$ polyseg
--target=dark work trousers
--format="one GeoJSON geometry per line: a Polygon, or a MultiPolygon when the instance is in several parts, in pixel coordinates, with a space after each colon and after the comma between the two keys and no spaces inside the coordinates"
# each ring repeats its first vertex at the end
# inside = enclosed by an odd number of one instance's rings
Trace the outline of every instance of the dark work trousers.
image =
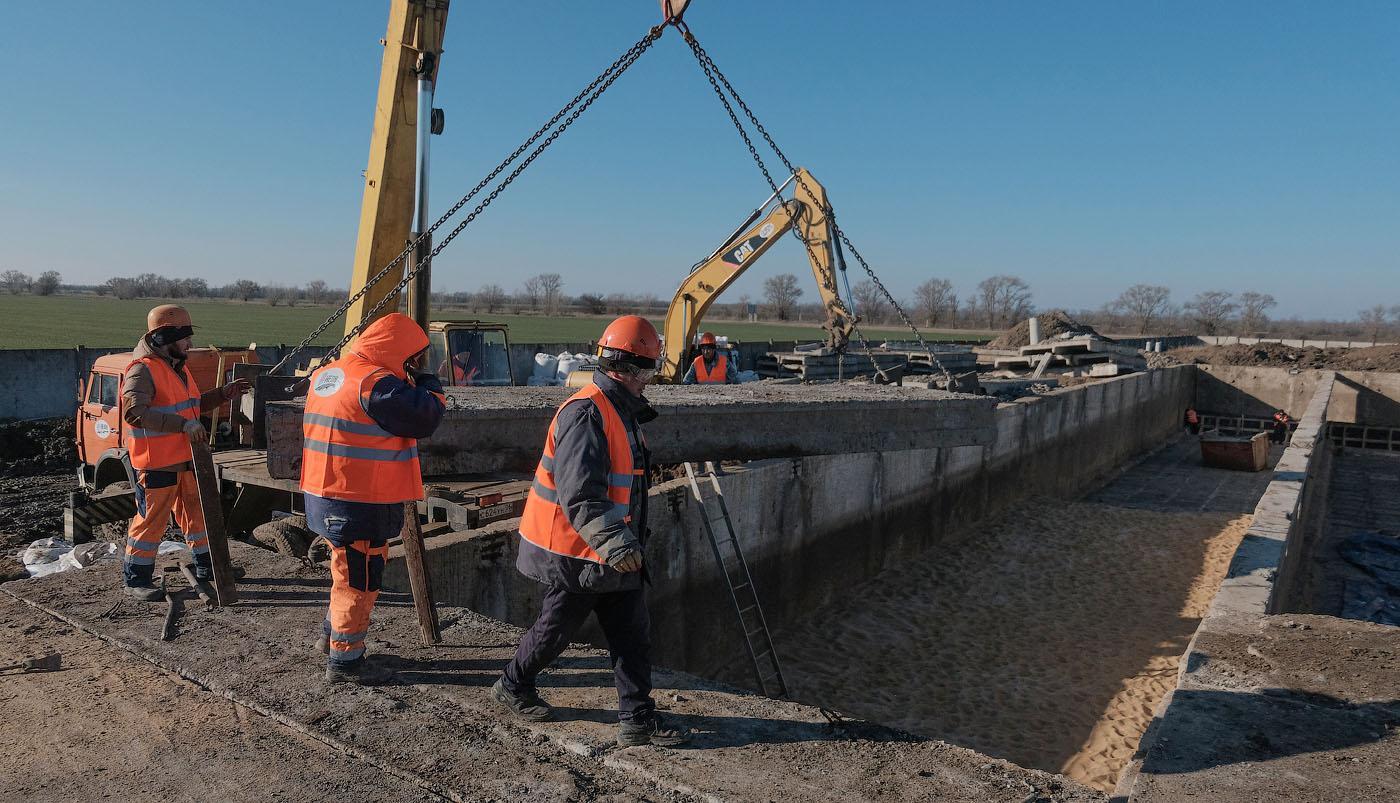
{"type": "Polygon", "coordinates": [[[596,615],[607,641],[619,699],[619,720],[624,721],[653,711],[650,656],[649,617],[643,589],[596,594],[571,592],[551,585],[545,592],[539,617],[523,637],[514,657],[504,671],[504,687],[513,694],[534,693],[536,676],[551,664],[570,643],[591,612],[596,615]]]}

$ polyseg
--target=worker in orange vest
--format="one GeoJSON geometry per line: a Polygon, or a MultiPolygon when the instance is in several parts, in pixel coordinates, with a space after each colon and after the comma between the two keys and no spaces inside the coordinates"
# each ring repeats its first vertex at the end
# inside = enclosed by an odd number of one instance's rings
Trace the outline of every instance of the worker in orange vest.
{"type": "Polygon", "coordinates": [[[142,601],[161,601],[165,593],[153,584],[154,564],[163,535],[172,514],[194,556],[197,577],[204,581],[212,580],[212,565],[197,483],[193,475],[190,437],[206,437],[199,416],[241,396],[250,386],[245,378],[202,393],[185,365],[195,329],[185,307],[167,304],[152,308],[147,314],[146,333],[137,344],[121,381],[126,446],[133,474],[136,511],[129,524],[123,571],[127,595],[142,601]]]}
{"type": "Polygon", "coordinates": [[[1184,423],[1188,430],[1193,434],[1199,434],[1200,430],[1200,422],[1199,415],[1193,407],[1188,407],[1184,414],[1184,423]]]}
{"type": "Polygon", "coordinates": [[[1285,443],[1288,437],[1289,427],[1291,420],[1290,416],[1282,409],[1278,409],[1272,416],[1274,422],[1271,435],[1270,440],[1277,443],[1285,443]]]}
{"type": "Polygon", "coordinates": [[[438,376],[423,367],[430,340],[420,326],[409,317],[393,312],[371,323],[351,345],[346,355],[316,370],[310,378],[303,420],[303,447],[300,486],[303,492],[309,528],[330,541],[332,580],[329,607],[316,648],[327,655],[326,681],[371,684],[378,679],[365,660],[365,642],[372,610],[378,595],[390,538],[401,531],[406,502],[424,498],[416,440],[432,435],[444,416],[446,400],[438,376]]]}
{"type": "Polygon", "coordinates": [[[727,354],[718,353],[716,337],[711,332],[702,333],[699,343],[700,353],[695,359],[683,378],[683,384],[730,384],[738,382],[737,371],[727,354]]]}
{"type": "Polygon", "coordinates": [[[646,535],[649,455],[641,426],[657,417],[642,392],[657,371],[661,341],[653,325],[640,316],[622,316],[608,326],[599,342],[599,368],[591,383],[560,405],[550,426],[520,524],[519,572],[545,586],[539,617],[522,638],[517,651],[490,692],[495,700],[517,717],[536,722],[551,718],[553,709],[537,694],[536,679],[567,647],[591,613],[595,615],[608,643],[619,699],[619,745],[676,745],[688,740],[686,731],[664,724],[652,698],[648,611],[643,588],[643,552],[646,535]]]}

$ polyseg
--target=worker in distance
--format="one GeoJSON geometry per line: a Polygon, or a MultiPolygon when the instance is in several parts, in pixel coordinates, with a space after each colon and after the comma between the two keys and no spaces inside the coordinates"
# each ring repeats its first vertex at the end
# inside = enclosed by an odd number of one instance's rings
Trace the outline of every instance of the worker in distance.
{"type": "Polygon", "coordinates": [[[327,656],[325,679],[331,683],[373,684],[382,678],[367,662],[364,649],[371,613],[379,594],[390,539],[402,530],[406,502],[423,499],[423,486],[416,440],[430,436],[440,424],[447,404],[438,375],[424,368],[429,341],[423,329],[409,317],[393,312],[370,324],[349,346],[347,355],[319,368],[310,376],[303,421],[303,449],[300,481],[309,528],[330,541],[332,578],[329,606],[316,647],[327,656]]]}
{"type": "Polygon", "coordinates": [[[206,437],[200,416],[238,398],[249,389],[249,381],[243,378],[202,393],[186,364],[195,328],[187,308],[169,304],[153,307],[147,314],[146,331],[133,351],[133,361],[126,367],[121,382],[126,443],[132,472],[136,510],[129,524],[123,567],[126,595],[141,601],[162,601],[166,593],[152,582],[159,545],[172,515],[194,557],[196,578],[202,581],[213,581],[212,562],[197,482],[193,474],[191,439],[206,437]]]}
{"type": "Polygon", "coordinates": [[[699,341],[700,354],[696,356],[683,378],[683,384],[734,384],[739,382],[736,368],[727,353],[720,353],[717,348],[717,340],[715,335],[709,332],[704,332],[699,341]]]}
{"type": "Polygon", "coordinates": [[[639,316],[622,316],[608,325],[599,342],[599,367],[591,383],[560,405],[551,423],[519,527],[521,539],[516,569],[545,587],[539,615],[491,691],[492,698],[517,717],[537,722],[552,718],[552,708],[538,695],[535,678],[561,654],[590,615],[595,615],[608,643],[619,701],[619,745],[680,745],[689,739],[685,730],[667,725],[657,711],[652,695],[648,609],[643,588],[649,458],[642,427],[658,415],[642,394],[657,371],[661,351],[659,334],[650,322],[639,316]]]}

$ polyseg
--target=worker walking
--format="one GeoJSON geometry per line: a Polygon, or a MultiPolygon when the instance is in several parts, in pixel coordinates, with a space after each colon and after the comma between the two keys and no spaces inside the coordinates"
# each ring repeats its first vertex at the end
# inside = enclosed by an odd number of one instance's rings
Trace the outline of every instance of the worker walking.
{"type": "Polygon", "coordinates": [[[372,683],[375,675],[365,669],[365,643],[371,612],[379,593],[389,539],[402,530],[405,502],[424,498],[416,439],[430,436],[441,423],[446,400],[438,376],[422,367],[430,341],[421,327],[406,315],[392,313],[371,323],[352,344],[347,355],[318,369],[311,375],[303,420],[302,487],[309,528],[330,541],[332,580],[329,607],[317,645],[327,656],[326,680],[330,682],[372,683]]]}
{"type": "Polygon", "coordinates": [[[521,541],[516,569],[545,586],[540,614],[492,690],[493,698],[520,718],[539,722],[552,716],[551,707],[536,694],[536,677],[562,653],[591,613],[596,616],[608,643],[619,701],[619,745],[679,745],[688,739],[686,731],[665,725],[652,698],[648,611],[643,588],[643,550],[646,534],[649,455],[640,426],[657,417],[642,392],[658,368],[661,341],[653,325],[639,316],[622,316],[608,326],[599,342],[599,366],[592,383],[561,404],[550,426],[520,524],[521,541]]]}
{"type": "Polygon", "coordinates": [[[706,332],[699,338],[700,354],[695,358],[683,379],[683,384],[732,384],[738,382],[737,371],[728,354],[718,352],[716,338],[712,333],[706,332]]]}
{"type": "Polygon", "coordinates": [[[123,571],[127,595],[142,601],[161,601],[165,593],[153,583],[154,565],[160,543],[172,514],[194,556],[197,578],[205,582],[213,579],[212,564],[197,483],[193,474],[190,438],[206,436],[199,416],[241,396],[250,386],[245,378],[202,393],[186,366],[194,329],[189,311],[178,305],[160,305],[148,311],[145,334],[134,348],[134,359],[126,368],[121,383],[127,446],[132,473],[136,510],[129,524],[123,571]]]}

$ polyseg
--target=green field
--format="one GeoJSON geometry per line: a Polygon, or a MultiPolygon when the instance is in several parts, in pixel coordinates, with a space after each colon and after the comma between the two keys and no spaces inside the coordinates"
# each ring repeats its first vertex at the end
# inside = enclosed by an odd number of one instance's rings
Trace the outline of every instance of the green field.
{"type": "MultiPolygon", "coordinates": [[[[28,348],[117,347],[134,345],[143,331],[146,311],[161,301],[147,299],[126,301],[94,296],[16,296],[0,295],[0,348],[28,348]]],[[[197,327],[196,344],[232,346],[255,342],[265,345],[298,343],[334,310],[327,306],[274,307],[262,302],[180,301],[191,310],[197,327]]],[[[586,342],[596,339],[612,316],[544,316],[500,314],[480,317],[509,325],[511,341],[523,343],[557,343],[586,342]]],[[[714,321],[710,327],[714,332],[740,341],[821,339],[823,332],[818,326],[714,321]]],[[[874,328],[865,330],[870,338],[909,338],[908,329],[874,328]]],[[[982,332],[924,333],[927,339],[975,339],[982,332]]],[[[338,321],[316,343],[334,344],[344,332],[338,321]]],[[[473,316],[456,311],[445,311],[440,319],[468,318],[473,316]]]]}

